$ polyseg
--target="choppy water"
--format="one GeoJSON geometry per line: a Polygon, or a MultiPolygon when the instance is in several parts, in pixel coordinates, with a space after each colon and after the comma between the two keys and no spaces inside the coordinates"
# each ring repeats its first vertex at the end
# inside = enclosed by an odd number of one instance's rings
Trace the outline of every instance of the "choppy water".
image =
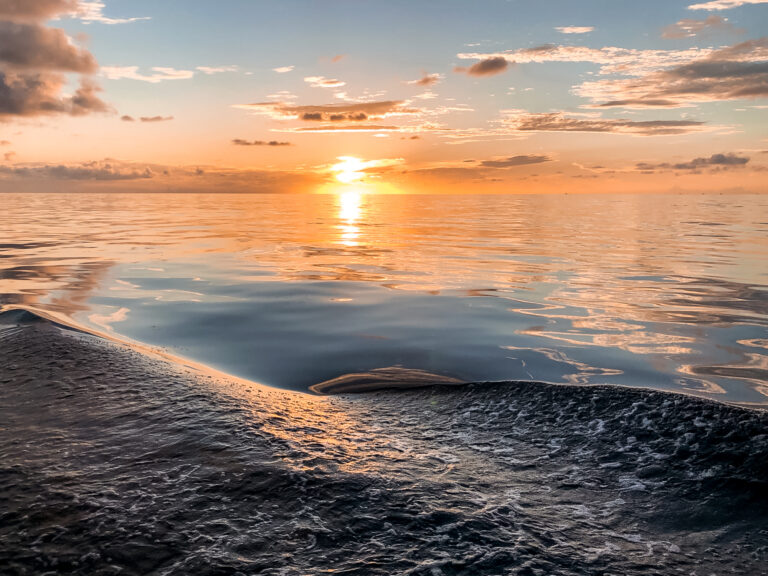
{"type": "Polygon", "coordinates": [[[0,304],[22,304],[60,312],[86,325],[144,342],[268,385],[298,390],[350,374],[395,367],[466,381],[518,380],[615,384],[681,391],[742,403],[768,405],[768,195],[500,196],[370,196],[351,191],[338,195],[24,195],[2,194],[3,220],[0,242],[0,304]]]}
{"type": "Polygon", "coordinates": [[[767,413],[674,394],[617,387],[558,386],[532,383],[486,384],[336,397],[310,395],[196,377],[87,335],[67,333],[23,315],[9,313],[0,316],[0,567],[2,574],[165,575],[453,575],[622,575],[768,575],[768,418],[767,413]]]}

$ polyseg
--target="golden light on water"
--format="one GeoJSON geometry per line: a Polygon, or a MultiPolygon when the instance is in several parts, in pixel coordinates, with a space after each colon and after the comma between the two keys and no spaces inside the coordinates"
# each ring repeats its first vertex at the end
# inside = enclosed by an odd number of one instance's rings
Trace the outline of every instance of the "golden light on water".
{"type": "Polygon", "coordinates": [[[361,218],[362,212],[361,201],[362,203],[362,193],[355,189],[343,192],[338,195],[339,211],[338,217],[340,221],[339,228],[341,232],[341,243],[348,247],[356,246],[360,231],[356,223],[361,218]]]}

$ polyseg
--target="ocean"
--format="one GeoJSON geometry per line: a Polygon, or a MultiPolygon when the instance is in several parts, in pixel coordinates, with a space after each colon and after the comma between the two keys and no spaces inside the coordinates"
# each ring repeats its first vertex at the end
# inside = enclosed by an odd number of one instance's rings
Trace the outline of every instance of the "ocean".
{"type": "Polygon", "coordinates": [[[761,196],[369,196],[353,191],[341,196],[179,195],[0,195],[4,210],[0,259],[0,574],[12,576],[50,575],[279,576],[335,574],[349,576],[638,576],[768,575],[768,299],[768,198],[761,196]]]}

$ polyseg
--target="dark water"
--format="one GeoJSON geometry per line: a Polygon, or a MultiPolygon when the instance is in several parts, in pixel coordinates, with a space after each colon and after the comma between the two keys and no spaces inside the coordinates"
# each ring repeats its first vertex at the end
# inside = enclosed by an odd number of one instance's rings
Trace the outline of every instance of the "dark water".
{"type": "Polygon", "coordinates": [[[352,373],[393,368],[422,371],[464,381],[523,380],[581,384],[611,384],[679,391],[746,404],[768,405],[768,195],[422,196],[372,196],[350,191],[337,195],[101,195],[95,194],[3,195],[3,224],[0,239],[0,305],[22,304],[61,313],[89,326],[156,346],[263,384],[298,390],[352,373]]]}
{"type": "Polygon", "coordinates": [[[306,395],[190,375],[87,335],[62,332],[45,323],[5,314],[0,329],[0,573],[7,575],[45,574],[280,575],[653,575],[768,574],[768,417],[766,413],[663,392],[615,387],[558,386],[532,383],[485,384],[336,397],[306,395]]]}

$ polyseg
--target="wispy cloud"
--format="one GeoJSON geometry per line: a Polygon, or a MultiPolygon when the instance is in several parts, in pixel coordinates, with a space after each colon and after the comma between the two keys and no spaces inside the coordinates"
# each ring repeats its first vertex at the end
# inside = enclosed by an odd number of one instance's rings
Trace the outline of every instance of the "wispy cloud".
{"type": "Polygon", "coordinates": [[[103,66],[100,73],[105,77],[111,80],[128,79],[154,83],[170,80],[182,80],[194,78],[195,72],[192,70],[180,70],[170,67],[151,67],[152,74],[147,74],[139,73],[139,66],[103,66]]]}
{"type": "Polygon", "coordinates": [[[401,100],[348,103],[317,105],[296,105],[285,102],[266,102],[238,105],[234,107],[251,111],[255,113],[268,116],[274,119],[291,120],[337,122],[360,122],[396,116],[419,115],[422,110],[408,106],[406,102],[401,100]]]}
{"type": "MultiPolygon", "coordinates": [[[[148,17],[113,18],[105,16],[103,12],[105,8],[104,2],[98,1],[92,1],[80,0],[77,4],[76,9],[70,14],[74,17],[79,19],[87,24],[94,23],[108,24],[109,25],[122,24],[152,19],[148,17]]],[[[31,3],[37,2],[40,0],[26,0],[31,3]]]]}
{"type": "Polygon", "coordinates": [[[290,72],[296,67],[292,65],[291,66],[287,66],[277,67],[272,69],[274,72],[282,74],[290,72]]]}
{"type": "Polygon", "coordinates": [[[207,66],[199,66],[195,69],[207,75],[213,75],[221,73],[236,72],[238,71],[238,66],[234,65],[228,65],[226,66],[211,67],[207,66]]]}
{"type": "Polygon", "coordinates": [[[329,79],[322,76],[312,76],[308,77],[304,77],[304,81],[314,88],[335,88],[345,86],[346,82],[336,79],[329,79]]]}
{"type": "Polygon", "coordinates": [[[485,161],[480,162],[480,166],[488,168],[509,168],[527,165],[537,164],[552,161],[550,157],[543,155],[519,155],[500,159],[483,160],[485,161]]]}
{"type": "Polygon", "coordinates": [[[728,32],[735,33],[744,31],[734,27],[727,19],[716,15],[709,15],[705,20],[687,19],[683,19],[672,25],[665,28],[662,33],[662,38],[674,39],[681,38],[694,37],[702,32],[713,31],[728,32]]]}
{"type": "Polygon", "coordinates": [[[563,27],[557,27],[554,29],[564,34],[583,34],[588,33],[594,31],[595,28],[591,26],[567,26],[563,27]]]}
{"type": "Polygon", "coordinates": [[[573,91],[577,94],[590,99],[599,107],[645,108],[650,107],[680,107],[702,102],[747,99],[751,99],[768,96],[768,37],[740,43],[708,53],[706,57],[690,61],[667,70],[653,71],[637,78],[600,80],[583,83],[573,91]]]}
{"type": "Polygon", "coordinates": [[[593,118],[574,118],[561,112],[545,113],[532,113],[520,110],[504,110],[503,124],[513,130],[523,132],[584,132],[626,134],[645,136],[660,136],[684,134],[703,130],[704,122],[688,120],[662,120],[638,121],[621,119],[593,118]]]}
{"type": "Polygon", "coordinates": [[[708,56],[715,49],[706,49],[693,48],[682,50],[642,50],[613,47],[594,48],[583,46],[571,46],[546,44],[532,48],[490,53],[461,53],[457,55],[460,59],[479,60],[478,65],[484,61],[502,59],[511,64],[558,62],[586,62],[600,64],[600,75],[617,74],[631,76],[637,76],[666,67],[677,65],[708,56]]]}
{"type": "Polygon", "coordinates": [[[419,86],[426,87],[432,86],[437,84],[443,79],[443,75],[438,73],[429,74],[424,73],[420,78],[406,82],[406,84],[419,86]]]}
{"type": "Polygon", "coordinates": [[[689,170],[694,171],[706,168],[712,168],[719,170],[745,166],[750,160],[750,158],[732,153],[720,153],[714,154],[709,157],[700,157],[687,161],[675,163],[663,162],[665,163],[656,163],[640,162],[635,165],[637,169],[643,171],[666,170],[689,170]]]}
{"type": "Polygon", "coordinates": [[[149,117],[143,116],[145,117],[140,117],[140,121],[144,123],[154,123],[165,122],[169,121],[174,120],[174,116],[153,116],[149,117]]]}
{"type": "Polygon", "coordinates": [[[45,178],[63,180],[98,180],[103,181],[149,179],[153,177],[153,172],[149,167],[140,168],[133,166],[128,166],[108,160],[103,161],[92,161],[74,165],[54,164],[29,164],[9,166],[0,166],[0,174],[29,178],[45,178]]]}
{"type": "Polygon", "coordinates": [[[232,144],[239,146],[257,146],[278,147],[289,146],[293,145],[289,142],[285,142],[272,140],[273,141],[250,140],[252,141],[237,138],[232,140],[232,144]]]}
{"type": "Polygon", "coordinates": [[[768,3],[768,0],[715,0],[707,2],[694,4],[688,6],[688,9],[693,10],[721,11],[738,7],[745,5],[756,4],[763,4],[768,3]]]}

